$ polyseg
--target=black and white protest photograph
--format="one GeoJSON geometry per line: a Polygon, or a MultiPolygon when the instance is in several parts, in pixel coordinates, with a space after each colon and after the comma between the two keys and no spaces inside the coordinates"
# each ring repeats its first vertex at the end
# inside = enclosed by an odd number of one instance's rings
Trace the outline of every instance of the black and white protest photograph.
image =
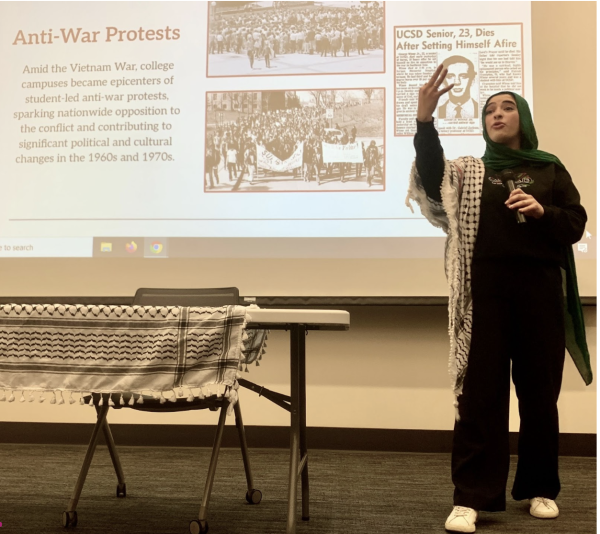
{"type": "Polygon", "coordinates": [[[324,2],[296,1],[272,1],[258,2],[236,1],[212,1],[208,6],[207,77],[311,74],[385,73],[384,48],[385,41],[384,28],[384,1],[330,1],[324,2]]]}
{"type": "Polygon", "coordinates": [[[381,191],[385,190],[385,90],[380,88],[294,91],[207,92],[204,191],[208,192],[381,191]]]}

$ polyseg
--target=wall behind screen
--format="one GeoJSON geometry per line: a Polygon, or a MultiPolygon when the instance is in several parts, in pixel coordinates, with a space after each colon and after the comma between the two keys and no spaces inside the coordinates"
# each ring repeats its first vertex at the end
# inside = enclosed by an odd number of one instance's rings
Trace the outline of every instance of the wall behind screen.
{"type": "MultiPolygon", "coordinates": [[[[351,329],[347,332],[314,332],[307,337],[308,426],[364,428],[395,428],[451,430],[454,422],[451,391],[447,371],[448,344],[446,311],[443,307],[351,308],[351,329]]],[[[243,295],[446,295],[446,287],[441,260],[233,260],[1,260],[0,268],[1,295],[132,295],[138,286],[240,286],[243,295]]],[[[596,164],[596,10],[594,2],[532,3],[535,118],[542,149],[557,152],[574,177],[590,217],[587,229],[595,234],[596,164]]],[[[560,402],[561,431],[592,434],[596,432],[596,382],[586,389],[568,356],[560,402]]],[[[252,367],[248,379],[277,391],[285,391],[289,386],[288,333],[272,332],[265,360],[259,368],[252,367]]],[[[0,421],[91,422],[94,411],[70,405],[57,406],[14,402],[0,410],[0,421]]],[[[245,425],[289,425],[289,414],[247,390],[241,392],[245,425]]],[[[124,412],[111,413],[111,423],[167,424],[164,418],[155,415],[124,412]]],[[[595,295],[595,262],[589,261],[578,264],[581,294],[595,295]]],[[[585,307],[585,321],[593,368],[596,375],[596,309],[585,307]]],[[[168,421],[174,424],[214,424],[214,414],[177,413],[168,421]]],[[[518,430],[517,402],[511,402],[511,431],[518,430]]]]}
{"type": "MultiPolygon", "coordinates": [[[[415,429],[428,430],[452,430],[454,423],[453,397],[447,370],[448,349],[447,310],[443,307],[350,307],[351,327],[347,332],[310,332],[307,338],[307,422],[310,427],[415,429]]],[[[559,404],[561,433],[596,434],[596,381],[586,388],[569,356],[567,356],[559,404]]],[[[92,423],[95,418],[95,410],[78,404],[50,405],[47,400],[43,403],[0,403],[0,421],[60,423],[92,423]]],[[[259,367],[251,366],[243,378],[275,391],[289,394],[289,332],[271,331],[268,348],[259,367]]],[[[135,412],[131,410],[110,410],[110,424],[215,425],[217,415],[207,410],[174,413],[165,418],[163,414],[135,412]]],[[[247,389],[239,388],[245,425],[289,426],[289,413],[247,389]]],[[[584,307],[584,317],[593,370],[596,378],[596,307],[584,307]]],[[[519,430],[518,404],[512,387],[510,430],[514,432],[519,430]]],[[[233,417],[227,417],[227,424],[234,424],[233,417]]]]}
{"type": "MultiPolygon", "coordinates": [[[[330,259],[225,259],[221,260],[209,259],[100,260],[96,259],[1,259],[0,294],[28,296],[107,295],[132,295],[139,286],[238,286],[242,295],[321,295],[384,296],[391,295],[424,296],[447,295],[442,259],[354,259],[350,260],[330,259]]],[[[589,216],[588,231],[596,233],[596,7],[594,2],[532,2],[534,116],[541,148],[557,154],[569,170],[580,192],[589,216]]],[[[596,261],[588,260],[577,263],[581,295],[596,296],[596,261]]],[[[388,51],[392,49],[391,35],[387,36],[388,51]]],[[[395,172],[408,172],[407,168],[395,172]]]]}

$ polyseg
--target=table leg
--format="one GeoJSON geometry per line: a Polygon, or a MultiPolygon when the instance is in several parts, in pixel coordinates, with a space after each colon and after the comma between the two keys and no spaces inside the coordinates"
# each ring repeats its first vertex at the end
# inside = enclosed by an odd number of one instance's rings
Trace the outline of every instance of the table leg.
{"type": "MultiPolygon", "coordinates": [[[[120,459],[110,428],[106,419],[105,419],[102,427],[105,440],[117,477],[118,481],[119,489],[122,489],[125,485],[125,479],[120,459]]],[[[98,410],[98,406],[96,409],[98,410]]]]}
{"type": "Polygon", "coordinates": [[[299,339],[299,359],[298,363],[299,369],[299,426],[300,434],[299,438],[300,450],[300,459],[302,467],[301,471],[302,497],[302,520],[309,521],[309,486],[308,463],[308,452],[306,434],[306,378],[305,374],[306,368],[306,352],[305,348],[306,342],[306,327],[300,324],[299,339]]]}
{"type": "Polygon", "coordinates": [[[212,452],[206,481],[198,518],[199,522],[205,525],[207,517],[207,510],[214,480],[224,429],[227,412],[227,403],[224,402],[220,410],[217,431],[214,440],[212,452]]]}
{"type": "Polygon", "coordinates": [[[108,403],[104,403],[103,406],[99,407],[96,424],[93,431],[82,467],[77,480],[76,485],[71,498],[68,504],[67,512],[75,511],[85,482],[100,435],[100,430],[103,429],[109,407],[108,403]]]}
{"type": "Polygon", "coordinates": [[[290,457],[289,480],[288,507],[288,516],[286,534],[295,534],[296,530],[296,508],[299,452],[300,425],[299,408],[299,377],[300,329],[299,325],[291,325],[290,336],[290,373],[291,383],[290,392],[291,400],[290,413],[291,417],[290,434],[290,457]]]}

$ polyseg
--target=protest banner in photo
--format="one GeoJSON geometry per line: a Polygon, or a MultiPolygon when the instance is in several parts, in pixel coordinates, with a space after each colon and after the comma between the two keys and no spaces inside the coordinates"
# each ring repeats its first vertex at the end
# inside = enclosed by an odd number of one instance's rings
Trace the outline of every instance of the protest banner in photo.
{"type": "Polygon", "coordinates": [[[323,142],[322,144],[323,152],[323,163],[364,163],[363,158],[363,153],[361,145],[358,143],[351,143],[344,145],[327,143],[323,142]]]}
{"type": "Polygon", "coordinates": [[[257,152],[257,162],[258,168],[279,172],[289,171],[302,166],[303,150],[303,143],[300,144],[291,156],[285,160],[282,160],[270,152],[264,147],[257,144],[256,148],[257,152]]]}

